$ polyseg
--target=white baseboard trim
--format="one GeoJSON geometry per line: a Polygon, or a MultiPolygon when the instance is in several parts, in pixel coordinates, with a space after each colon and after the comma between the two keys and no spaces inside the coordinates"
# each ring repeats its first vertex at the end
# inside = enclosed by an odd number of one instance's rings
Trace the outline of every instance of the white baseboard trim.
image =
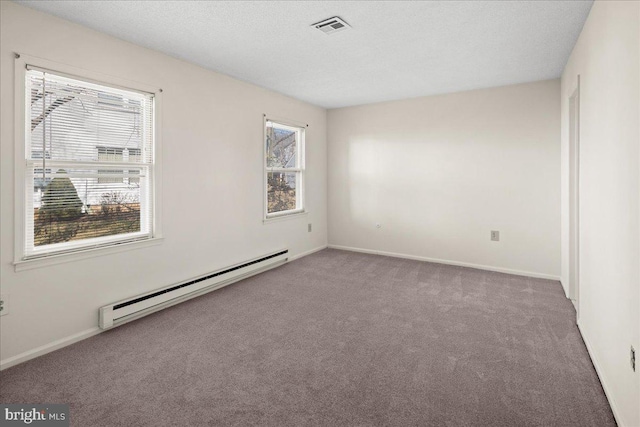
{"type": "Polygon", "coordinates": [[[16,365],[54,351],[72,344],[96,335],[102,331],[97,326],[78,333],[52,342],[9,358],[0,361],[0,371],[16,365]]]}
{"type": "Polygon", "coordinates": [[[327,245],[323,245],[296,255],[289,257],[289,261],[291,261],[307,256],[325,249],[329,246],[327,245]]]}
{"type": "MultiPolygon", "coordinates": [[[[78,333],[52,342],[36,348],[8,358],[0,361],[0,371],[27,361],[46,354],[67,346],[96,335],[104,331],[98,327],[94,327],[78,333]]],[[[305,252],[289,257],[289,262],[319,251],[325,249],[328,245],[323,245],[305,252]]],[[[248,277],[243,276],[237,280],[228,284],[230,284],[248,277]]],[[[267,271],[269,269],[256,272],[258,274],[267,271]]],[[[191,297],[199,296],[199,294],[191,297]]]]}
{"type": "Polygon", "coordinates": [[[615,420],[618,426],[624,426],[628,425],[621,420],[620,413],[615,404],[615,402],[612,398],[609,386],[603,371],[601,370],[600,365],[597,358],[592,346],[589,340],[585,334],[581,326],[579,320],[577,323],[578,329],[581,335],[586,347],[603,389],[606,397],[612,410],[615,420]]]}
{"type": "Polygon", "coordinates": [[[561,276],[560,279],[561,284],[566,297],[571,300],[571,296],[569,290],[569,280],[565,277],[561,276]]]}
{"type": "Polygon", "coordinates": [[[329,248],[363,253],[380,255],[392,257],[436,263],[441,264],[459,266],[472,268],[515,275],[560,281],[560,277],[546,274],[526,271],[516,270],[506,268],[491,266],[475,264],[464,262],[425,257],[405,254],[382,251],[336,245],[328,244],[329,248]]]}

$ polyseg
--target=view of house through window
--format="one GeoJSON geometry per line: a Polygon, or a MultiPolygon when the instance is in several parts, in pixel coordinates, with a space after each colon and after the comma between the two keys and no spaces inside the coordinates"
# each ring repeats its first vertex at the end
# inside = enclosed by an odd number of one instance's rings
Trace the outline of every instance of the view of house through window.
{"type": "Polygon", "coordinates": [[[27,185],[25,258],[46,254],[132,239],[151,237],[153,213],[152,193],[153,157],[153,95],[104,86],[33,69],[27,71],[26,92],[28,131],[26,138],[27,178],[33,182],[27,185]]]}
{"type": "Polygon", "coordinates": [[[267,217],[303,211],[303,166],[304,160],[303,149],[304,129],[281,124],[271,121],[266,121],[266,139],[265,143],[266,151],[266,211],[267,217]]]}

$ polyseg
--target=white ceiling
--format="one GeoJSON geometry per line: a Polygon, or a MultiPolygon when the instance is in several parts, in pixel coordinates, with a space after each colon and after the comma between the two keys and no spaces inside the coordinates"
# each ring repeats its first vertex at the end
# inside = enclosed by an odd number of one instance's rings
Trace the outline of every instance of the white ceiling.
{"type": "Polygon", "coordinates": [[[97,30],[269,89],[327,108],[332,108],[548,79],[559,77],[592,5],[591,1],[400,1],[368,2],[356,1],[47,1],[17,0],[20,4],[59,16],[97,30]],[[336,15],[347,21],[353,28],[328,36],[310,26],[319,21],[336,15]]]}

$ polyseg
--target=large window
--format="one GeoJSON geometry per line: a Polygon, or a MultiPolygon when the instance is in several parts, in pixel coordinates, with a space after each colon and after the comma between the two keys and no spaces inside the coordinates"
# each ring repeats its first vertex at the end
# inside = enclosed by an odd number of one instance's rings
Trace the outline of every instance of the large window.
{"type": "Polygon", "coordinates": [[[139,240],[153,238],[154,218],[153,187],[154,165],[154,94],[128,90],[77,79],[27,66],[25,94],[26,115],[25,132],[25,239],[22,260],[139,240]]]}
{"type": "Polygon", "coordinates": [[[265,175],[266,189],[265,205],[266,219],[304,211],[303,193],[304,173],[304,128],[282,124],[266,119],[265,140],[265,175]]]}

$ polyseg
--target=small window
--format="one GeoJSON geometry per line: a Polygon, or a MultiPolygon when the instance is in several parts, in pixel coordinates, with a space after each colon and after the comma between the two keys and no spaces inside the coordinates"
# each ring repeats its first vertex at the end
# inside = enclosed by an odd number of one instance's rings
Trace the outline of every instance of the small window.
{"type": "Polygon", "coordinates": [[[303,212],[304,208],[303,198],[304,192],[304,128],[287,125],[269,120],[267,119],[265,133],[265,161],[266,203],[265,210],[267,218],[303,212]]]}
{"type": "MultiPolygon", "coordinates": [[[[123,148],[113,147],[98,147],[98,162],[112,162],[121,163],[123,160],[123,148]]],[[[102,184],[107,183],[120,183],[124,182],[123,176],[123,170],[106,170],[102,169],[98,170],[98,174],[105,175],[110,175],[110,177],[98,177],[98,183],[102,184]]]]}
{"type": "Polygon", "coordinates": [[[116,88],[27,67],[26,76],[26,125],[25,150],[26,158],[25,237],[22,260],[145,239],[153,237],[154,219],[153,187],[154,165],[154,94],[116,88]]]}

